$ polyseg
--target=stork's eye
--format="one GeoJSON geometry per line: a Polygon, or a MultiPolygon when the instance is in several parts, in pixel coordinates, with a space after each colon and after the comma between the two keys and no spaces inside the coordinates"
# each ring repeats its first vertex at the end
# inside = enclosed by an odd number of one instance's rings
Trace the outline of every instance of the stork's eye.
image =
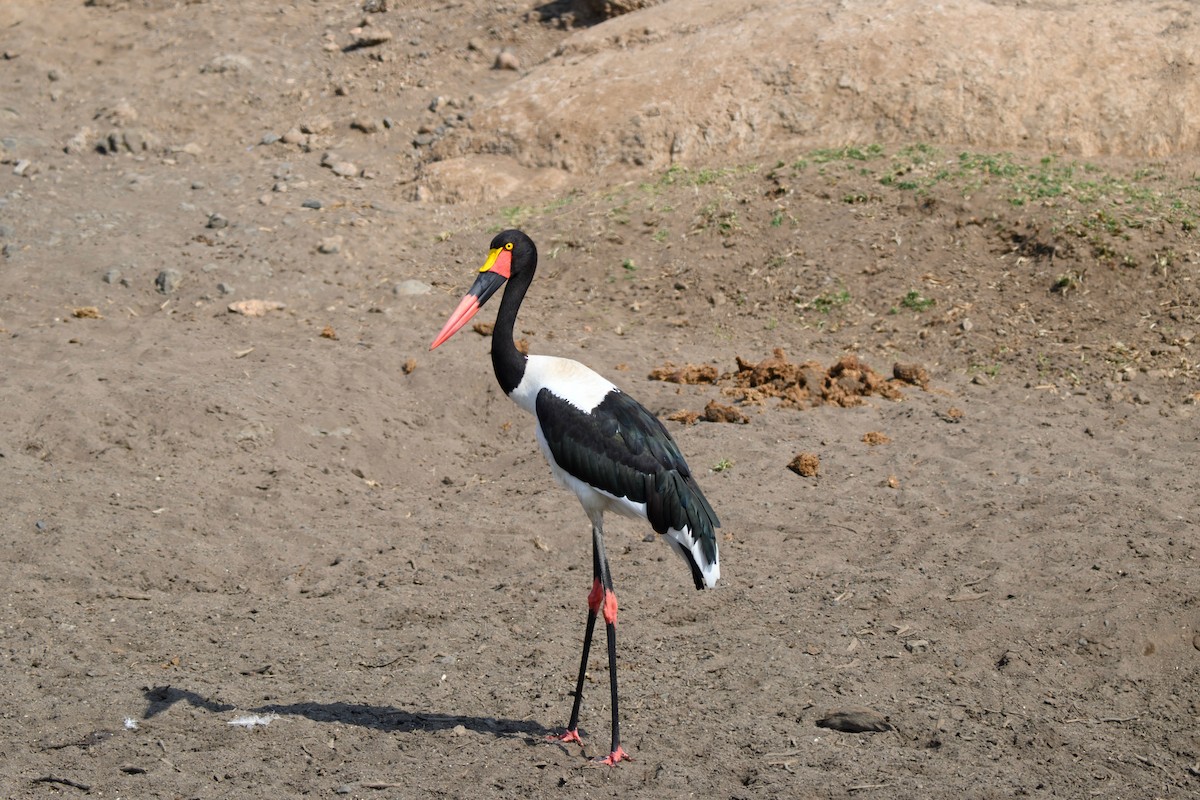
{"type": "Polygon", "coordinates": [[[505,244],[505,249],[511,251],[513,248],[513,242],[509,242],[505,244]]]}

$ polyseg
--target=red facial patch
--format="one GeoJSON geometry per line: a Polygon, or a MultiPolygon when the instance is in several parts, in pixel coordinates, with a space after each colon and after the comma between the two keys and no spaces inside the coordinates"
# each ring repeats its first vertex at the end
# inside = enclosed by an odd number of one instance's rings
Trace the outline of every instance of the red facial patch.
{"type": "Polygon", "coordinates": [[[507,280],[511,278],[512,256],[512,252],[507,249],[501,249],[498,253],[494,263],[489,271],[498,274],[507,280]]]}

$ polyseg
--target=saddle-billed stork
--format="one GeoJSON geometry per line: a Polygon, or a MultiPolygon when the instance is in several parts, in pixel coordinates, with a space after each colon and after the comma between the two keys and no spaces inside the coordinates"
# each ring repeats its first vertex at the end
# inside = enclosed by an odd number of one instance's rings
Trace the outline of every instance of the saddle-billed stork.
{"type": "Polygon", "coordinates": [[[536,271],[537,253],[533,240],[519,230],[506,230],[497,235],[476,280],[430,346],[432,351],[461,329],[507,281],[492,335],[492,362],[499,385],[516,404],[536,418],[536,438],[556,480],[578,496],[592,524],[594,582],[588,597],[588,615],[573,707],[566,731],[552,739],[582,743],[578,727],[586,668],[597,615],[602,613],[606,624],[612,712],[611,749],[599,762],[613,766],[628,758],[619,738],[616,644],[617,600],[603,542],[603,515],[606,510],[646,520],[688,564],[696,589],[713,588],[719,577],[718,546],[714,530],[720,521],[698,486],[677,445],[658,418],[603,377],[573,359],[521,354],[513,339],[516,316],[536,271]]]}

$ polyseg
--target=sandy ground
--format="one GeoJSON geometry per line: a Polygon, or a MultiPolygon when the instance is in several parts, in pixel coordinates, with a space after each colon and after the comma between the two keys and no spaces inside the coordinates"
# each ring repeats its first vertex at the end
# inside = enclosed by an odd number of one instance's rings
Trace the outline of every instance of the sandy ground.
{"type": "Polygon", "coordinates": [[[506,198],[467,204],[429,202],[430,147],[576,34],[561,6],[419,3],[366,15],[360,5],[17,1],[0,10],[0,204],[0,474],[4,797],[258,798],[293,797],[1190,797],[1200,793],[1200,582],[1196,534],[1200,471],[1195,334],[1200,327],[1195,163],[964,151],[947,142],[815,150],[780,141],[773,157],[560,178],[526,192],[504,172],[506,198]],[[620,673],[624,741],[634,760],[615,769],[587,768],[608,746],[607,668],[595,652],[585,693],[582,749],[544,741],[567,721],[591,577],[588,524],[573,497],[553,485],[526,418],[494,385],[487,338],[467,330],[432,354],[427,346],[482,262],[493,232],[519,224],[538,241],[543,263],[518,327],[533,351],[579,358],[665,416],[729,404],[746,423],[668,423],[722,520],[722,586],[695,593],[684,565],[633,521],[611,520],[608,551],[621,601],[620,673]],[[919,365],[930,377],[845,406],[738,389],[737,365],[770,359],[775,348],[817,374],[851,354],[889,380],[895,363],[919,365]],[[889,730],[851,734],[817,725],[831,713],[857,711],[889,730]],[[663,365],[711,367],[717,382],[676,384],[649,377],[663,365]],[[229,310],[250,299],[278,305],[257,318],[229,310]],[[787,469],[801,452],[820,460],[815,477],[787,469]],[[521,69],[492,69],[502,49],[517,55],[521,69]]]}

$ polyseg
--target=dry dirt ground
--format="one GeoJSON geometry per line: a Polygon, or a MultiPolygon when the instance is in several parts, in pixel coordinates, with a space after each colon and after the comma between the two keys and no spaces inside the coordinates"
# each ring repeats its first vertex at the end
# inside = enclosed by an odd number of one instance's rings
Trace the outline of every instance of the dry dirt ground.
{"type": "MultiPolygon", "coordinates": [[[[1200,182],[1182,132],[1195,107],[1173,95],[1135,137],[1115,108],[1138,108],[1139,81],[1070,113],[1105,119],[1091,144],[984,147],[982,106],[943,104],[886,116],[879,94],[839,136],[729,115],[672,152],[665,106],[629,137],[587,129],[647,98],[611,97],[579,123],[583,141],[496,134],[510,110],[551,105],[545,80],[569,61],[713,32],[712,3],[698,3],[694,26],[664,35],[649,14],[681,13],[677,0],[602,21],[565,2],[259,3],[146,0],[7,0],[0,8],[0,480],[3,720],[0,797],[424,797],[1177,798],[1200,794],[1200,580],[1197,563],[1200,182]],[[526,418],[493,384],[486,337],[466,331],[432,354],[426,347],[480,265],[493,232],[518,224],[538,241],[543,263],[519,325],[532,350],[578,358],[615,380],[669,422],[722,521],[723,585],[697,594],[682,563],[631,521],[611,521],[608,549],[622,602],[620,668],[625,745],[635,759],[613,770],[587,767],[607,747],[607,668],[595,653],[584,705],[585,750],[544,741],[567,720],[590,580],[587,520],[572,497],[553,485],[526,418]],[[886,730],[851,734],[817,725],[832,713],[857,711],[886,730]],[[860,384],[845,357],[871,368],[879,391],[852,403],[860,384]],[[770,384],[778,374],[811,376],[805,392],[770,384]],[[680,384],[649,377],[663,368],[709,378],[680,384]],[[714,400],[744,424],[702,420],[714,400]],[[259,317],[229,310],[254,299],[271,308],[259,317]]],[[[987,4],[991,30],[1040,36],[1018,14],[1091,14],[1091,22],[1058,22],[1062,47],[1117,43],[1128,64],[1194,89],[1190,10],[1169,4],[987,4]],[[1136,26],[1175,15],[1150,42],[1136,26]]],[[[848,87],[857,98],[893,80],[905,59],[858,59],[848,87]]],[[[851,33],[837,14],[870,15],[871,3],[827,3],[822,58],[851,33]]],[[[664,91],[695,117],[679,84],[664,91]]]]}

